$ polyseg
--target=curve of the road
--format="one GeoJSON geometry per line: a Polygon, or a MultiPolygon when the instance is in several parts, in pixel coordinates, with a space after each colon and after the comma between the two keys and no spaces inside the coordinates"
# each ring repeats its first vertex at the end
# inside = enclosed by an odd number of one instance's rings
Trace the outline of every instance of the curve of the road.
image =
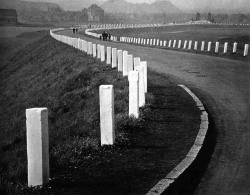
{"type": "Polygon", "coordinates": [[[143,47],[113,42],[105,42],[95,39],[89,38],[79,34],[73,36],[72,31],[63,31],[57,33],[73,37],[79,37],[85,40],[94,42],[120,49],[126,50],[135,57],[139,57],[144,61],[148,61],[148,67],[155,71],[172,76],[179,83],[183,83],[196,93],[207,109],[215,125],[216,143],[210,162],[195,192],[197,194],[250,194],[250,97],[250,63],[237,61],[215,57],[160,49],[143,47]]]}

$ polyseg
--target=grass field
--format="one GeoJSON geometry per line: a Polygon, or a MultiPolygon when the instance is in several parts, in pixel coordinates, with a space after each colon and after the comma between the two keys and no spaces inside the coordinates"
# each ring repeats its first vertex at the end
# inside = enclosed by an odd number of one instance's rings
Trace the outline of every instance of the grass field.
{"type": "Polygon", "coordinates": [[[149,92],[147,96],[147,104],[141,111],[141,118],[137,120],[128,117],[128,81],[115,69],[79,51],[52,39],[47,30],[37,32],[27,32],[12,38],[0,38],[0,49],[6,53],[2,57],[0,73],[0,157],[0,193],[39,193],[98,194],[102,193],[111,194],[121,193],[125,194],[138,193],[145,193],[181,161],[190,149],[197,134],[200,122],[199,111],[192,99],[186,92],[176,86],[169,77],[159,75],[149,70],[149,92]],[[27,171],[25,109],[33,107],[47,107],[49,111],[49,130],[51,182],[43,188],[27,188],[27,171]],[[113,147],[100,147],[99,107],[98,90],[101,84],[113,84],[115,91],[115,108],[116,142],[113,147]]]}
{"type": "MultiPolygon", "coordinates": [[[[200,25],[175,25],[177,26],[156,27],[145,28],[141,28],[117,29],[109,31],[112,35],[134,37],[158,39],[167,41],[172,40],[173,45],[173,40],[177,40],[176,49],[178,44],[178,40],[182,40],[182,49],[185,40],[192,40],[192,48],[194,48],[194,42],[198,40],[198,51],[190,50],[193,52],[200,53],[198,54],[215,55],[238,60],[249,61],[250,56],[243,58],[244,45],[250,43],[250,27],[242,26],[238,26],[200,25]],[[219,54],[214,54],[215,44],[216,40],[220,42],[219,54]],[[228,54],[222,54],[225,41],[228,42],[228,54]],[[232,55],[233,46],[234,41],[238,43],[237,48],[237,53],[232,55]],[[200,52],[201,44],[202,41],[205,41],[205,52],[200,52]],[[209,40],[212,42],[211,52],[206,52],[209,40]]],[[[190,51],[181,49],[181,51],[190,51]]],[[[98,31],[99,34],[103,31],[98,31]]]]}

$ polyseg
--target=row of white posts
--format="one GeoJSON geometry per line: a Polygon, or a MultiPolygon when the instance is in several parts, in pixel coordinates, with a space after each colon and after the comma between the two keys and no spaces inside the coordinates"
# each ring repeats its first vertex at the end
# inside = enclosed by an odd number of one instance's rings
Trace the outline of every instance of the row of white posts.
{"type": "MultiPolygon", "coordinates": [[[[129,84],[129,116],[137,118],[139,117],[139,107],[145,106],[145,95],[147,92],[147,61],[140,61],[140,57],[134,58],[132,54],[129,55],[127,51],[118,50],[115,48],[107,47],[105,53],[105,46],[99,44],[97,45],[77,38],[73,38],[61,35],[54,34],[54,32],[62,29],[58,29],[56,30],[51,30],[50,35],[57,40],[72,46],[102,61],[112,65],[112,69],[118,67],[118,71],[123,73],[123,76],[128,76],[129,84]]],[[[32,108],[26,110],[27,145],[28,171],[28,186],[44,185],[49,182],[49,153],[48,118],[48,108],[32,108]]],[[[100,105],[100,117],[101,139],[101,145],[110,145],[114,144],[115,140],[114,108],[114,90],[113,85],[102,85],[99,87],[100,105]]]]}
{"type": "MultiPolygon", "coordinates": [[[[191,39],[190,41],[185,40],[182,48],[182,40],[178,40],[178,46],[177,44],[177,40],[169,40],[167,45],[167,41],[164,40],[144,38],[125,37],[121,37],[120,41],[122,42],[138,44],[145,45],[156,46],[172,48],[176,48],[181,49],[181,48],[190,50],[192,50],[192,45],[194,50],[198,50],[198,41],[196,41],[195,40],[194,45],[191,43],[193,43],[191,39]]],[[[249,44],[246,44],[245,43],[243,56],[247,56],[248,54],[249,48],[249,44]]],[[[224,48],[223,53],[227,53],[228,51],[228,44],[226,41],[224,44],[224,48]]],[[[219,53],[219,42],[216,42],[215,45],[215,53],[219,53]]],[[[237,51],[237,44],[236,41],[233,45],[233,49],[232,53],[236,53],[237,51]]],[[[210,42],[208,42],[207,47],[207,51],[210,52],[211,50],[212,43],[210,42]]],[[[201,46],[201,51],[205,51],[205,41],[202,41],[201,46]]]]}

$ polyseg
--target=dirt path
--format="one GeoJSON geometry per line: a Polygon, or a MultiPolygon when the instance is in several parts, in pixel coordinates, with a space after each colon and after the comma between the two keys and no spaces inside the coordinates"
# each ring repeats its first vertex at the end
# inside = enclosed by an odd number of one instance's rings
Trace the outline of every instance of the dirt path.
{"type": "MultiPolygon", "coordinates": [[[[250,155],[249,151],[250,147],[250,104],[249,100],[250,92],[250,66],[249,62],[240,62],[216,57],[196,55],[197,54],[186,53],[134,46],[118,43],[103,42],[89,38],[84,38],[93,41],[97,43],[106,44],[119,49],[126,50],[135,57],[139,56],[143,60],[148,61],[148,66],[153,70],[173,76],[174,80],[184,83],[194,91],[208,109],[210,115],[215,124],[216,132],[216,146],[209,165],[196,191],[197,194],[245,194],[250,193],[250,155]]],[[[62,33],[72,36],[71,31],[66,31],[62,33]]]]}

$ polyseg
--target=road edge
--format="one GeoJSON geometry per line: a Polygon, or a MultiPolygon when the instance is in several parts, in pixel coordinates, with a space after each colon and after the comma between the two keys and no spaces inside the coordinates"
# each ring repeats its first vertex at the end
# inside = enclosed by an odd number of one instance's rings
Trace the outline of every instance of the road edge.
{"type": "Polygon", "coordinates": [[[193,99],[201,112],[200,119],[201,117],[201,122],[199,131],[193,145],[186,156],[169,174],[164,178],[159,181],[153,188],[149,190],[146,195],[158,195],[164,193],[179,177],[181,175],[187,170],[194,161],[198,155],[203,145],[208,129],[209,122],[208,118],[208,114],[203,105],[199,99],[190,89],[185,86],[181,84],[178,86],[184,89],[193,99]]]}

